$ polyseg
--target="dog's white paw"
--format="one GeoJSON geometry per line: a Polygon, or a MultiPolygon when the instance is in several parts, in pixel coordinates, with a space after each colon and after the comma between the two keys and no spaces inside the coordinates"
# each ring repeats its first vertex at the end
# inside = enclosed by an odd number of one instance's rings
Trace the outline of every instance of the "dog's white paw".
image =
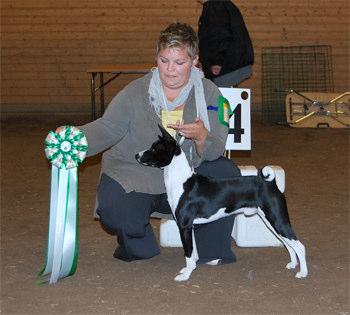
{"type": "Polygon", "coordinates": [[[295,267],[299,264],[296,262],[289,262],[286,266],[287,269],[292,269],[297,268],[295,267]]]}
{"type": "Polygon", "coordinates": [[[188,268],[184,267],[179,271],[179,275],[180,274],[184,273],[187,269],[188,268]]]}
{"type": "Polygon", "coordinates": [[[174,279],[174,280],[179,282],[183,281],[187,281],[190,277],[192,271],[188,273],[188,272],[185,271],[177,275],[174,279]]]}
{"type": "Polygon", "coordinates": [[[190,267],[186,267],[181,269],[179,274],[173,279],[176,281],[185,281],[189,279],[192,273],[195,268],[190,267]]]}
{"type": "Polygon", "coordinates": [[[298,271],[300,272],[297,272],[295,277],[301,279],[299,278],[303,278],[307,277],[308,273],[306,272],[298,271]]]}

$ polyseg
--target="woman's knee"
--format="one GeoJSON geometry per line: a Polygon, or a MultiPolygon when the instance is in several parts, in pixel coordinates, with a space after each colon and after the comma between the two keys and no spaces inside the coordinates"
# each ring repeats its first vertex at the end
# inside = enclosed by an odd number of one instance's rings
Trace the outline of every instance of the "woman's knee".
{"type": "Polygon", "coordinates": [[[123,234],[132,237],[145,237],[146,229],[149,224],[149,215],[147,215],[148,212],[143,210],[141,207],[133,207],[126,203],[121,200],[116,200],[115,204],[107,204],[102,201],[97,210],[97,213],[100,217],[100,221],[105,230],[115,232],[113,233],[123,234]]]}
{"type": "Polygon", "coordinates": [[[149,209],[151,202],[151,197],[146,194],[138,193],[134,192],[126,193],[120,184],[114,180],[103,174],[98,188],[98,206],[97,213],[100,217],[101,224],[107,231],[110,230],[116,233],[121,234],[121,233],[132,237],[142,237],[146,234],[146,229],[149,224],[149,209]]]}
{"type": "Polygon", "coordinates": [[[97,209],[96,213],[97,213],[99,217],[100,223],[104,230],[111,234],[116,234],[119,229],[120,231],[121,226],[119,226],[118,221],[115,221],[114,219],[110,214],[108,210],[109,209],[102,206],[99,206],[97,209]]]}
{"type": "Polygon", "coordinates": [[[102,174],[100,180],[97,192],[97,196],[98,204],[96,213],[97,213],[100,219],[101,225],[109,232],[116,232],[120,227],[120,223],[121,221],[118,217],[118,201],[119,197],[123,192],[122,187],[115,181],[111,178],[105,174],[102,174]]]}
{"type": "Polygon", "coordinates": [[[241,174],[239,169],[235,163],[231,160],[223,156],[213,161],[204,161],[196,170],[197,173],[202,175],[204,176],[208,176],[216,178],[228,177],[233,176],[240,176],[241,174]]]}
{"type": "Polygon", "coordinates": [[[112,234],[123,234],[132,237],[142,238],[145,235],[147,226],[150,223],[146,219],[142,221],[135,219],[129,212],[129,216],[127,210],[122,216],[119,212],[124,212],[122,208],[111,213],[110,209],[107,209],[103,207],[99,207],[97,210],[97,213],[100,217],[100,222],[103,228],[108,232],[112,234]]]}

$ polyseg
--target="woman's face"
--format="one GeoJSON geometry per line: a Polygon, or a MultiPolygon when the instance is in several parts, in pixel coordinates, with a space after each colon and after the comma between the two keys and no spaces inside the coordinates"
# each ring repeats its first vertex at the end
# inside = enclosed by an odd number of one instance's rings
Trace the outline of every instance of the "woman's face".
{"type": "Polygon", "coordinates": [[[198,58],[193,59],[188,55],[188,51],[186,47],[179,47],[175,48],[167,48],[159,52],[156,59],[157,65],[159,72],[160,78],[162,82],[164,88],[173,89],[180,89],[186,85],[189,79],[192,66],[196,65],[198,58]]]}

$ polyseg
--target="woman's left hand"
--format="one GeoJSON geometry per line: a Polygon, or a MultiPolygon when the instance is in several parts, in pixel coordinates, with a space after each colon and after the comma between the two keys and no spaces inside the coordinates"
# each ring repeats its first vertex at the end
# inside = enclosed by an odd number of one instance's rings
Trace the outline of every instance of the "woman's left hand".
{"type": "Polygon", "coordinates": [[[203,122],[200,118],[196,118],[195,122],[183,124],[185,123],[170,124],[169,123],[167,127],[172,128],[177,131],[186,138],[191,139],[195,142],[198,154],[202,154],[203,153],[205,141],[208,133],[208,131],[205,127],[203,122]]]}

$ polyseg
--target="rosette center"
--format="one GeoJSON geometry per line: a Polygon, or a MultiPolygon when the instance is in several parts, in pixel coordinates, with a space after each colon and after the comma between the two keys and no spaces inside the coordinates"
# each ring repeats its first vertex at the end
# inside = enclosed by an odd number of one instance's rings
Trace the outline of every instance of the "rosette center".
{"type": "Polygon", "coordinates": [[[70,142],[68,141],[63,141],[60,146],[60,149],[64,152],[69,152],[71,150],[72,146],[70,142]]]}

